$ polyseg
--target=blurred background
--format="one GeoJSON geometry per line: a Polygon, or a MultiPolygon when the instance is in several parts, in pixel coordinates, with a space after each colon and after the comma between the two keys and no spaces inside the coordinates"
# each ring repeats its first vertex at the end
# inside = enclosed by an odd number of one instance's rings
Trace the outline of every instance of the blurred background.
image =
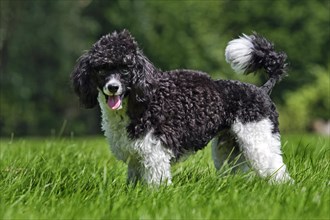
{"type": "Polygon", "coordinates": [[[285,51],[289,58],[289,76],[276,86],[272,96],[280,113],[280,126],[282,131],[290,133],[306,132],[329,133],[330,106],[329,91],[330,84],[329,80],[330,0],[324,0],[274,0],[253,0],[189,1],[113,0],[109,1],[75,0],[1,0],[0,31],[0,136],[7,136],[82,135],[100,134],[100,120],[99,109],[85,110],[79,105],[77,97],[73,93],[68,79],[78,57],[103,35],[116,30],[128,29],[135,37],[144,52],[156,66],[164,70],[179,68],[198,69],[209,73],[213,78],[236,79],[260,85],[265,81],[265,76],[238,76],[231,70],[224,57],[224,50],[227,42],[243,33],[250,34],[255,31],[263,35],[275,43],[276,49],[285,51]]]}

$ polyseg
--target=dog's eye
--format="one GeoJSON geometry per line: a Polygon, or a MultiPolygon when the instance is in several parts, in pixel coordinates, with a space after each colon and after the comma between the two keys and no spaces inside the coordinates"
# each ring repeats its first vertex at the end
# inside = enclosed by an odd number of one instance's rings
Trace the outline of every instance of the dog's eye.
{"type": "Polygon", "coordinates": [[[105,77],[107,73],[105,72],[107,71],[101,70],[98,71],[98,76],[103,77],[104,75],[105,77]]]}

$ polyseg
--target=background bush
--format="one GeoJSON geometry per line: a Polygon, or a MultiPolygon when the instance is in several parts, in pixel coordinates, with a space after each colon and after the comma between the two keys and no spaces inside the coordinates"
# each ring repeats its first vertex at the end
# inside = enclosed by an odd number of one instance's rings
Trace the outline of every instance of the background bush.
{"type": "Polygon", "coordinates": [[[281,123],[283,128],[290,131],[303,131],[307,129],[312,124],[313,120],[329,120],[330,116],[329,93],[329,87],[330,83],[329,74],[324,68],[316,67],[312,68],[310,74],[315,76],[315,81],[309,84],[303,86],[295,91],[286,93],[285,96],[285,103],[282,107],[281,112],[284,114],[281,114],[281,123]]]}
{"type": "Polygon", "coordinates": [[[80,0],[74,1],[35,1],[1,0],[0,49],[0,102],[0,136],[9,136],[12,132],[16,135],[83,134],[94,134],[99,132],[99,121],[98,110],[82,110],[70,87],[69,76],[77,58],[101,36],[114,30],[129,29],[136,38],[148,57],[159,67],[165,70],[176,68],[188,68],[206,71],[215,78],[223,78],[238,79],[258,84],[264,83],[264,76],[242,77],[234,74],[224,59],[224,49],[228,41],[241,34],[256,31],[274,41],[277,49],[283,50],[288,54],[290,65],[289,76],[278,85],[271,95],[281,110],[281,127],[287,131],[306,130],[314,119],[319,118],[329,120],[329,13],[329,1],[292,0],[284,1],[260,0],[238,1],[151,1],[146,0],[132,1],[121,0],[103,1],[80,0]]]}

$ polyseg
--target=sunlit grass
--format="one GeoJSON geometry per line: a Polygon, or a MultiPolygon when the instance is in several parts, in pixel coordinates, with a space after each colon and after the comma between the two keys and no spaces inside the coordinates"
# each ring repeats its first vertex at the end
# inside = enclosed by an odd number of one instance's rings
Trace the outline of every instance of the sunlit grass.
{"type": "Polygon", "coordinates": [[[284,156],[290,173],[295,180],[295,184],[270,185],[265,181],[255,176],[253,172],[233,174],[222,174],[215,171],[211,158],[209,147],[181,163],[177,164],[173,167],[173,182],[171,186],[154,189],[139,184],[135,187],[126,186],[126,165],[116,160],[111,154],[104,138],[66,138],[61,139],[51,138],[45,139],[19,138],[12,140],[1,140],[0,159],[0,219],[57,219],[61,218],[114,219],[219,219],[227,218],[254,219],[292,219],[329,218],[330,190],[330,153],[329,138],[312,135],[289,135],[282,139],[284,156]]]}

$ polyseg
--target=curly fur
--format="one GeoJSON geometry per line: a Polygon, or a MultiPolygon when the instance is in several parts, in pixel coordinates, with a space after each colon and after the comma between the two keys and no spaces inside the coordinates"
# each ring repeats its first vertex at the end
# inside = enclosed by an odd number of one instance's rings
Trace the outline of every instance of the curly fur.
{"type": "Polygon", "coordinates": [[[74,89],[82,104],[88,108],[93,108],[98,102],[102,111],[102,127],[109,141],[111,149],[118,159],[122,160],[128,164],[128,182],[134,182],[141,180],[149,184],[159,184],[164,182],[171,183],[170,162],[176,161],[184,155],[204,148],[211,139],[216,138],[212,145],[213,156],[216,166],[220,168],[226,153],[220,156],[218,152],[230,152],[219,150],[228,138],[237,152],[243,152],[244,157],[255,170],[263,177],[272,177],[272,181],[285,181],[290,180],[281,156],[278,123],[278,114],[275,106],[268,95],[275,84],[286,72],[286,54],[275,52],[272,44],[264,38],[256,34],[249,36],[244,36],[229,43],[226,49],[226,59],[235,70],[246,73],[254,72],[263,67],[270,78],[262,87],[231,80],[212,80],[207,73],[194,70],[183,70],[161,71],[153,65],[138,47],[137,43],[127,30],[103,36],[92,48],[80,57],[71,76],[74,89]],[[114,86],[111,82],[118,82],[114,86]]]}

